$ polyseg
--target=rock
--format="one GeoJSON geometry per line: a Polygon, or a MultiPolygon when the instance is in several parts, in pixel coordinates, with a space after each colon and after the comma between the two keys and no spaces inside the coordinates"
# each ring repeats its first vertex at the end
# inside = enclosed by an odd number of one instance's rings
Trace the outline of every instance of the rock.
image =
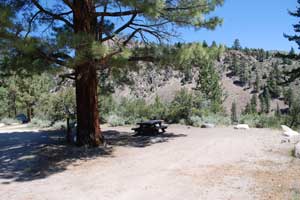
{"type": "Polygon", "coordinates": [[[248,130],[250,129],[249,125],[247,124],[239,124],[235,126],[234,125],[234,129],[248,130]]]}
{"type": "Polygon", "coordinates": [[[282,134],[284,135],[282,136],[289,137],[299,136],[299,133],[293,130],[287,126],[285,125],[281,125],[283,132],[282,134]]]}
{"type": "Polygon", "coordinates": [[[5,126],[5,124],[4,123],[0,123],[0,128],[5,126]]]}
{"type": "Polygon", "coordinates": [[[208,123],[204,123],[201,127],[202,128],[214,128],[215,126],[215,124],[208,123]]]}
{"type": "Polygon", "coordinates": [[[294,155],[295,157],[300,159],[300,142],[298,142],[295,146],[295,150],[294,155]]]}
{"type": "Polygon", "coordinates": [[[166,139],[161,137],[157,137],[155,138],[151,138],[150,141],[152,144],[165,142],[166,140],[166,139]]]}

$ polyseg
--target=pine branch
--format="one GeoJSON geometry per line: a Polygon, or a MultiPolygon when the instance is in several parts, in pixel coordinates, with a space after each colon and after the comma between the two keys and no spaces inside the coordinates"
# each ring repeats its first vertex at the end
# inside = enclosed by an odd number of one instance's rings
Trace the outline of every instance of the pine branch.
{"type": "Polygon", "coordinates": [[[39,10],[40,11],[45,14],[53,18],[53,19],[61,21],[65,23],[65,24],[73,29],[74,29],[74,28],[73,24],[63,17],[62,16],[72,12],[63,13],[59,14],[56,14],[52,12],[47,10],[42,6],[40,5],[42,4],[39,4],[38,0],[32,0],[33,3],[39,10]]]}

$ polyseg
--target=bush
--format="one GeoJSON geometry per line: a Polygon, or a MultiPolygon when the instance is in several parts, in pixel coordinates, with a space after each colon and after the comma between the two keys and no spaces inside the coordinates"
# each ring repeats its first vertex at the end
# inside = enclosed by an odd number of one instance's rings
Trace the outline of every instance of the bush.
{"type": "Polygon", "coordinates": [[[260,116],[257,114],[246,114],[248,115],[243,115],[240,117],[240,121],[239,122],[243,124],[247,124],[251,127],[259,127],[260,125],[260,116]]]}
{"type": "Polygon", "coordinates": [[[114,127],[115,126],[121,126],[125,125],[125,120],[121,117],[115,114],[111,114],[113,115],[109,115],[107,121],[110,125],[114,127]]]}
{"type": "Polygon", "coordinates": [[[16,119],[8,118],[3,118],[0,122],[5,124],[6,125],[11,125],[17,123],[21,124],[21,122],[16,119]]]}
{"type": "Polygon", "coordinates": [[[240,123],[247,124],[251,127],[262,128],[279,128],[282,122],[282,118],[279,118],[274,116],[262,115],[254,114],[252,114],[247,115],[242,115],[240,119],[240,123]]]}
{"type": "Polygon", "coordinates": [[[203,121],[201,117],[197,116],[191,116],[189,120],[190,121],[190,125],[194,126],[195,127],[201,127],[203,125],[203,121]]]}
{"type": "Polygon", "coordinates": [[[58,129],[67,129],[67,123],[64,121],[56,121],[52,126],[53,128],[58,129]]]}
{"type": "Polygon", "coordinates": [[[180,123],[178,122],[182,119],[188,120],[192,112],[193,103],[192,99],[193,100],[192,94],[190,93],[186,90],[182,89],[176,94],[174,99],[171,103],[168,110],[168,121],[172,122],[173,123],[180,123]]]}
{"type": "Polygon", "coordinates": [[[31,121],[30,125],[36,127],[42,128],[46,128],[51,126],[51,121],[47,120],[37,119],[38,118],[33,118],[31,121]]]}
{"type": "Polygon", "coordinates": [[[202,116],[202,118],[203,122],[207,123],[211,123],[217,125],[230,125],[231,123],[231,119],[229,117],[221,115],[222,114],[218,114],[210,113],[210,114],[202,116]]]}

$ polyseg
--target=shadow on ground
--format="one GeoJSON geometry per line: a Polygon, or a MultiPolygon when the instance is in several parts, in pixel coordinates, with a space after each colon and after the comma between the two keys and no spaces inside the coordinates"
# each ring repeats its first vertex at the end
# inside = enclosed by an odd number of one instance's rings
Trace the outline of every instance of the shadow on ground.
{"type": "Polygon", "coordinates": [[[172,138],[181,137],[186,135],[177,135],[169,133],[156,136],[132,136],[132,134],[124,132],[110,131],[103,132],[107,143],[106,147],[93,148],[79,147],[68,145],[66,145],[63,131],[42,131],[38,132],[24,132],[0,133],[0,184],[8,184],[13,181],[22,182],[45,178],[53,174],[67,170],[67,167],[79,160],[87,161],[101,156],[104,157],[112,157],[113,150],[115,146],[140,147],[146,147],[156,143],[166,142],[172,138]]]}

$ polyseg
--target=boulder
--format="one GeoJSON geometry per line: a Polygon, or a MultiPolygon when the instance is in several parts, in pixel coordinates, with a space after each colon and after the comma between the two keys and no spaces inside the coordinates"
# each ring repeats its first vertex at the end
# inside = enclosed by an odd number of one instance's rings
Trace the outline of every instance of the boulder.
{"type": "Polygon", "coordinates": [[[299,133],[293,130],[287,126],[285,125],[281,125],[281,127],[283,131],[283,136],[288,137],[295,137],[299,136],[299,133]]]}
{"type": "Polygon", "coordinates": [[[250,129],[249,125],[247,124],[239,124],[235,126],[234,125],[234,129],[248,130],[250,129]]]}
{"type": "Polygon", "coordinates": [[[295,157],[300,159],[300,142],[298,142],[295,146],[294,157],[295,155],[295,157]]]}
{"type": "Polygon", "coordinates": [[[0,128],[5,126],[5,124],[4,123],[0,123],[0,128]]]}
{"type": "Polygon", "coordinates": [[[215,126],[215,124],[209,123],[205,123],[200,127],[203,128],[214,128],[215,126]]]}

